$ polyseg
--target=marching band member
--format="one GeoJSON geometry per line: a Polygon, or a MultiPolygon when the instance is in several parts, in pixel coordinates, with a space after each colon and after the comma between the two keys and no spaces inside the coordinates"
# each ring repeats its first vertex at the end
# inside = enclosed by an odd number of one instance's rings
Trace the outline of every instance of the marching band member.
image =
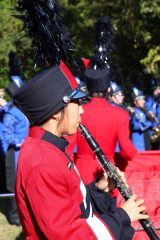
{"type": "MultiPolygon", "coordinates": [[[[106,73],[100,70],[95,70],[90,68],[85,71],[86,81],[88,90],[92,96],[91,101],[83,106],[84,110],[84,114],[82,116],[82,123],[87,127],[98,143],[99,143],[105,154],[113,163],[114,159],[116,145],[118,141],[120,151],[118,154],[119,158],[123,158],[126,162],[130,160],[136,156],[137,151],[131,142],[129,138],[130,133],[129,130],[129,116],[127,112],[117,106],[113,106],[105,100],[105,94],[110,83],[109,78],[109,72],[110,70],[106,68],[107,72],[106,73]]],[[[86,183],[91,182],[94,178],[99,176],[102,170],[98,163],[94,154],[91,150],[87,143],[78,131],[76,138],[77,144],[77,152],[75,162],[77,167],[85,182],[86,183]]]]}
{"type": "MultiPolygon", "coordinates": [[[[24,115],[14,104],[12,100],[13,93],[20,88],[13,82],[11,82],[6,88],[6,92],[11,98],[11,100],[5,106],[3,110],[4,110],[2,122],[2,126],[3,125],[1,134],[2,138],[2,147],[4,155],[5,166],[4,170],[5,174],[5,178],[3,180],[4,184],[5,182],[5,187],[4,192],[14,193],[14,190],[16,174],[17,165],[20,148],[24,140],[28,133],[28,128],[29,126],[27,118],[24,115]]],[[[15,225],[20,226],[20,222],[16,204],[15,199],[14,197],[9,199],[9,203],[7,219],[10,224],[14,224],[15,225]]]]}
{"type": "Polygon", "coordinates": [[[36,76],[21,87],[14,96],[14,100],[18,107],[23,111],[30,121],[32,125],[28,136],[25,140],[20,151],[20,155],[18,163],[16,186],[16,197],[19,214],[26,240],[42,240],[46,239],[51,240],[55,239],[58,240],[110,240],[127,240],[132,239],[134,231],[129,223],[142,218],[148,218],[148,215],[139,213],[146,208],[142,205],[143,199],[137,199],[135,194],[119,208],[116,208],[115,202],[111,197],[108,191],[113,189],[113,183],[109,182],[109,178],[105,175],[98,181],[92,183],[86,187],[73,163],[67,155],[65,149],[67,145],[67,141],[63,138],[63,134],[75,134],[81,120],[80,116],[83,112],[82,106],[78,105],[78,99],[84,97],[84,93],[79,89],[75,80],[65,65],[62,63],[59,65],[55,65],[36,76]]]}
{"type": "MultiPolygon", "coordinates": [[[[87,85],[87,89],[92,97],[90,102],[83,106],[84,110],[84,114],[82,116],[82,122],[89,130],[93,136],[97,141],[99,143],[105,154],[111,161],[115,163],[115,153],[117,142],[118,142],[120,150],[117,157],[119,162],[121,158],[126,162],[133,159],[137,153],[137,151],[131,142],[129,138],[129,117],[128,113],[119,107],[113,106],[108,102],[106,100],[106,94],[110,85],[110,77],[111,73],[109,64],[108,63],[108,52],[110,53],[111,44],[110,41],[110,20],[106,17],[102,17],[97,20],[96,26],[96,36],[97,42],[93,51],[89,66],[85,71],[84,75],[84,79],[87,85]],[[106,68],[106,70],[101,70],[106,68]]],[[[87,143],[78,131],[76,138],[77,144],[77,152],[75,162],[76,165],[85,182],[85,183],[89,183],[97,177],[101,176],[102,170],[98,163],[94,154],[91,150],[87,143]]]]}
{"type": "MultiPolygon", "coordinates": [[[[14,94],[14,102],[24,113],[30,121],[31,127],[28,136],[21,147],[18,165],[16,184],[16,196],[19,214],[26,240],[42,240],[46,239],[51,240],[82,240],[111,240],[116,239],[127,240],[132,239],[134,231],[129,223],[142,218],[148,218],[148,215],[139,213],[144,210],[143,200],[134,195],[119,208],[116,208],[115,203],[108,192],[114,187],[107,176],[105,175],[98,181],[85,186],[74,164],[66,153],[67,142],[63,136],[75,134],[80,123],[83,110],[79,103],[79,99],[84,97],[85,93],[80,89],[70,70],[67,66],[65,60],[67,50],[71,48],[70,42],[66,37],[62,23],[58,14],[58,9],[53,0],[49,1],[30,1],[23,5],[26,9],[25,15],[27,18],[27,26],[31,28],[32,32],[36,31],[35,38],[38,47],[37,51],[41,55],[37,55],[38,59],[47,64],[47,68],[27,82],[14,94]],[[45,41],[42,40],[45,35],[45,41]]],[[[125,182],[125,179],[120,171],[120,173],[125,182]]]]}
{"type": "Polygon", "coordinates": [[[159,113],[160,114],[158,110],[160,107],[160,86],[159,86],[157,81],[154,79],[152,79],[150,83],[150,88],[152,92],[152,95],[146,98],[146,103],[145,103],[149,110],[154,113],[158,120],[159,121],[160,121],[160,117],[159,113]]]}
{"type": "Polygon", "coordinates": [[[154,117],[155,121],[153,123],[153,132],[151,133],[153,137],[152,146],[152,150],[156,150],[160,149],[160,87],[157,81],[158,80],[152,79],[150,82],[150,87],[152,94],[146,98],[146,106],[154,117]],[[158,134],[157,132],[158,129],[158,134]]]}
{"type": "Polygon", "coordinates": [[[111,104],[117,106],[122,106],[124,98],[124,94],[122,89],[120,85],[119,85],[115,82],[111,81],[109,91],[109,99],[111,104]]]}
{"type": "Polygon", "coordinates": [[[150,150],[151,148],[151,143],[150,132],[152,129],[152,123],[147,117],[143,109],[145,106],[145,97],[142,91],[135,87],[133,87],[132,90],[132,98],[134,102],[135,108],[134,106],[135,113],[131,120],[131,137],[132,141],[135,146],[139,151],[150,150]]]}
{"type": "Polygon", "coordinates": [[[133,107],[130,106],[124,103],[124,98],[125,98],[123,90],[121,86],[115,82],[111,81],[109,90],[108,91],[109,100],[112,105],[120,107],[125,110],[129,113],[130,117],[134,114],[134,110],[133,107]]]}

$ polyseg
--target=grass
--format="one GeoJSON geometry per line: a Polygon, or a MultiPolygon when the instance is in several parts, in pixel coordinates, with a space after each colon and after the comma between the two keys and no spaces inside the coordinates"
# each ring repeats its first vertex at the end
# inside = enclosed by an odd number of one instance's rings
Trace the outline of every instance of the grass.
{"type": "Polygon", "coordinates": [[[2,199],[0,199],[0,240],[22,240],[24,239],[22,231],[22,227],[18,227],[14,225],[10,225],[7,220],[8,206],[8,199],[4,198],[2,199]]]}

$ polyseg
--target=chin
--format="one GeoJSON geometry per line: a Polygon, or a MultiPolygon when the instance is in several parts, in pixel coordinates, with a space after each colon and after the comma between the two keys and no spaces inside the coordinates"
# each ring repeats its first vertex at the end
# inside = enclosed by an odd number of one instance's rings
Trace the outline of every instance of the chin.
{"type": "Polygon", "coordinates": [[[77,128],[73,129],[72,128],[69,132],[68,130],[68,135],[71,135],[76,134],[77,130],[77,128]]]}

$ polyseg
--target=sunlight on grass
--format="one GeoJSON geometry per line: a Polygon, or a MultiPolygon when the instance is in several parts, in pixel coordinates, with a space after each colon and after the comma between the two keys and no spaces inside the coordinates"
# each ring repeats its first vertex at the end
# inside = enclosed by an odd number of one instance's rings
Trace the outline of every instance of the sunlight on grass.
{"type": "Polygon", "coordinates": [[[20,227],[16,227],[18,226],[8,224],[6,217],[1,213],[0,214],[0,239],[3,240],[22,240],[23,238],[22,234],[21,234],[22,232],[22,228],[20,227]]]}

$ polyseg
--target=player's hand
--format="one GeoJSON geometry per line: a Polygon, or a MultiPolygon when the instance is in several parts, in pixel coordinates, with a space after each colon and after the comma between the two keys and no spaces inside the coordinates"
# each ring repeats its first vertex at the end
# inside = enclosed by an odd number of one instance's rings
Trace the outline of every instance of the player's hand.
{"type": "MultiPolygon", "coordinates": [[[[101,190],[107,192],[108,192],[114,189],[115,188],[115,184],[113,182],[110,178],[111,177],[108,177],[107,173],[104,173],[103,177],[97,182],[96,183],[96,187],[101,190]]],[[[126,179],[124,173],[125,172],[120,171],[119,168],[116,168],[118,175],[120,175],[121,178],[123,182],[127,185],[126,183],[126,179]]]]}
{"type": "Polygon", "coordinates": [[[121,208],[123,208],[127,213],[130,218],[131,222],[134,222],[141,219],[146,219],[150,217],[146,214],[144,214],[140,213],[146,209],[144,205],[143,206],[144,200],[142,199],[138,199],[136,194],[133,194],[127,201],[122,204],[121,208]]]}

